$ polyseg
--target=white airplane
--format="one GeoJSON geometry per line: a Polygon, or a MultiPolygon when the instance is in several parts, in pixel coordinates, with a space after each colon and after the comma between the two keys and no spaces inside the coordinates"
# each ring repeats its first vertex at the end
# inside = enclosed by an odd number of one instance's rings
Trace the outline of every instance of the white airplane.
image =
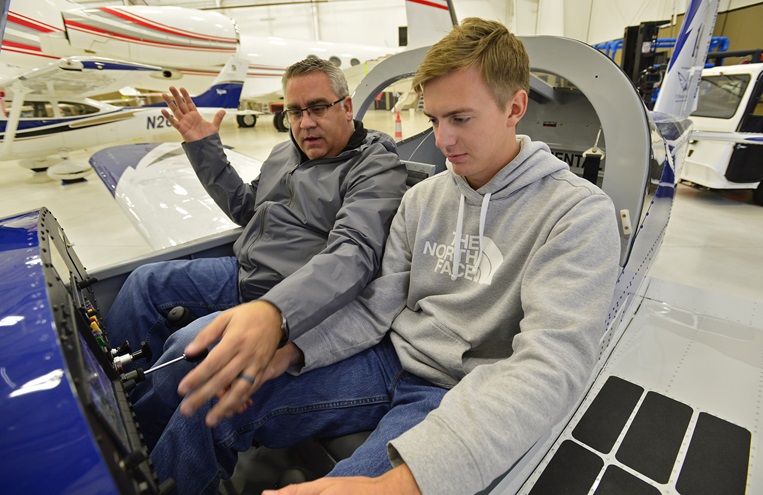
{"type": "MultiPolygon", "coordinates": [[[[529,110],[527,132],[545,131],[552,147],[565,148],[582,135],[569,127],[592,127],[591,136],[578,146],[590,146],[601,128],[599,171],[591,176],[613,200],[618,214],[622,249],[620,273],[600,344],[599,360],[577,405],[518,459],[505,459],[502,476],[488,471],[482,495],[637,494],[763,494],[763,475],[755,453],[761,448],[760,394],[763,389],[763,346],[760,304],[650,278],[649,271],[660,249],[693,125],[688,117],[696,103],[696,90],[719,0],[692,0],[666,80],[680,79],[680,89],[663,87],[654,112],[648,112],[626,75],[604,55],[583,43],[551,36],[523,37],[535,73],[529,110]],[[649,177],[654,162],[661,170],[659,183],[653,187],[649,177]]],[[[151,474],[123,388],[98,324],[129,272],[150,261],[230,254],[230,246],[237,233],[202,239],[88,273],[50,212],[43,210],[0,220],[0,246],[8,261],[0,267],[10,300],[2,301],[0,346],[6,353],[5,384],[14,391],[0,396],[0,409],[9,423],[6,454],[9,464],[4,480],[9,491],[60,492],[66,487],[100,487],[104,493],[166,493],[151,474]],[[78,458],[90,462],[70,463],[71,450],[49,440],[61,426],[88,440],[77,445],[78,458]],[[37,296],[45,286],[47,298],[37,296]],[[39,237],[39,256],[33,255],[39,237]],[[57,409],[43,407],[55,401],[57,409]]],[[[413,72],[426,52],[422,49],[395,55],[377,65],[355,92],[356,112],[361,117],[385,83],[413,72]]],[[[227,493],[260,493],[245,482],[247,473],[269,488],[282,486],[265,449],[239,455],[239,467],[227,493]]],[[[301,451],[309,465],[287,470],[321,476],[346,449],[325,439],[313,441],[301,451]]],[[[401,156],[438,170],[444,162],[429,131],[400,144],[401,156]]]]}
{"type": "MultiPolygon", "coordinates": [[[[347,68],[400,51],[400,47],[391,47],[258,36],[239,32],[233,20],[219,13],[178,7],[162,6],[124,6],[85,8],[67,0],[17,0],[12,3],[0,54],[0,62],[8,65],[7,71],[35,67],[62,57],[78,55],[99,56],[152,65],[162,61],[163,79],[145,78],[138,85],[145,89],[163,91],[167,88],[166,80],[177,80],[174,84],[183,86],[193,93],[207,87],[230,56],[234,54],[249,60],[250,64],[241,99],[273,102],[272,111],[282,113],[282,103],[279,96],[281,75],[288,65],[311,54],[330,60],[340,67],[347,68]]],[[[449,0],[405,0],[409,23],[409,48],[433,43],[449,31],[454,24],[449,0]]],[[[239,114],[239,125],[252,127],[256,122],[256,113],[239,114]]]]}
{"type": "Polygon", "coordinates": [[[691,117],[695,126],[681,178],[696,185],[713,189],[752,189],[752,200],[763,207],[763,135],[763,62],[727,66],[719,66],[703,70],[699,91],[699,105],[691,117]]]}
{"type": "MultiPolygon", "coordinates": [[[[22,159],[22,165],[36,170],[47,168],[51,178],[66,180],[81,179],[91,168],[85,164],[72,163],[66,159],[69,150],[89,148],[113,141],[151,137],[174,131],[161,114],[164,103],[133,107],[121,107],[88,98],[90,95],[107,93],[123,86],[133,77],[140,77],[145,73],[161,75],[163,71],[160,67],[93,57],[68,57],[22,74],[0,81],[0,87],[4,87],[3,110],[0,114],[0,160],[22,159]],[[51,167],[41,159],[53,154],[61,155],[65,161],[51,167]]],[[[247,62],[232,56],[212,86],[193,99],[203,112],[212,115],[219,109],[237,109],[247,66],[247,62]]]]}

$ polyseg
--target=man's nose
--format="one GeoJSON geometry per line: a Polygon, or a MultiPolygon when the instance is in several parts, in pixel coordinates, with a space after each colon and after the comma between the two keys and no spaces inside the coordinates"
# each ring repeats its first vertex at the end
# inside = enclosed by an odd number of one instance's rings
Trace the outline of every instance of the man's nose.
{"type": "Polygon", "coordinates": [[[434,129],[435,137],[435,144],[438,149],[443,150],[455,143],[455,133],[450,129],[446,126],[441,124],[436,128],[434,129]]]}
{"type": "Polygon", "coordinates": [[[313,115],[312,115],[307,111],[303,111],[301,120],[300,121],[300,127],[304,129],[311,128],[316,126],[316,121],[313,115]]]}

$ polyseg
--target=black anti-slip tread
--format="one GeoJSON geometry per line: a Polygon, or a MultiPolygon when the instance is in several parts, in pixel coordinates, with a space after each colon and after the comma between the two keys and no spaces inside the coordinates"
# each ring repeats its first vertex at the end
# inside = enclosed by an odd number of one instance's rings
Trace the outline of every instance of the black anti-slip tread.
{"type": "Polygon", "coordinates": [[[581,442],[599,452],[606,454],[610,452],[637,404],[644,390],[639,386],[615,376],[611,376],[607,380],[590,405],[573,431],[572,436],[581,442]]]}
{"type": "Polygon", "coordinates": [[[561,445],[531,490],[529,495],[584,495],[588,494],[604,464],[603,460],[599,456],[582,446],[571,440],[565,440],[561,445]]]}
{"type": "Polygon", "coordinates": [[[659,483],[667,483],[676,460],[678,453],[692,414],[691,407],[655,392],[648,392],[617,451],[616,457],[621,463],[659,483]]]}
{"type": "Polygon", "coordinates": [[[684,495],[711,495],[723,493],[725,495],[745,494],[751,444],[751,433],[746,429],[706,413],[700,413],[689,446],[676,486],[677,491],[684,495]]]}
{"type": "Polygon", "coordinates": [[[595,495],[660,495],[660,490],[656,487],[651,485],[636,477],[616,465],[611,465],[607,467],[594,494],[595,495]]]}

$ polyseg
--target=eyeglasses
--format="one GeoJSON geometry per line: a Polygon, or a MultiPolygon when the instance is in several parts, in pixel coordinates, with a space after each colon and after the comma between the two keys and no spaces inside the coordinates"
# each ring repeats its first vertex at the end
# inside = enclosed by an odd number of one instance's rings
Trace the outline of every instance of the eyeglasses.
{"type": "Polygon", "coordinates": [[[305,108],[301,108],[287,109],[286,112],[291,122],[299,121],[303,117],[303,112],[307,112],[310,117],[317,118],[321,118],[325,116],[328,109],[329,108],[346,99],[347,97],[345,96],[330,104],[322,104],[312,105],[305,108]]]}

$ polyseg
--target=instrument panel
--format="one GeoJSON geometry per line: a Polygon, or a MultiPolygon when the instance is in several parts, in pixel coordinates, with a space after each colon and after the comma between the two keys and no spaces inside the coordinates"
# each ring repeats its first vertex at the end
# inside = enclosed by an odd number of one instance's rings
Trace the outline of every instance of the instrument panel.
{"type": "Polygon", "coordinates": [[[0,372],[1,376],[0,414],[4,419],[0,444],[3,460],[0,474],[9,493],[81,493],[162,494],[171,492],[175,486],[172,480],[160,485],[153,470],[119,372],[115,367],[112,348],[101,328],[101,319],[89,277],[57,221],[49,211],[44,209],[0,220],[0,372]]]}

